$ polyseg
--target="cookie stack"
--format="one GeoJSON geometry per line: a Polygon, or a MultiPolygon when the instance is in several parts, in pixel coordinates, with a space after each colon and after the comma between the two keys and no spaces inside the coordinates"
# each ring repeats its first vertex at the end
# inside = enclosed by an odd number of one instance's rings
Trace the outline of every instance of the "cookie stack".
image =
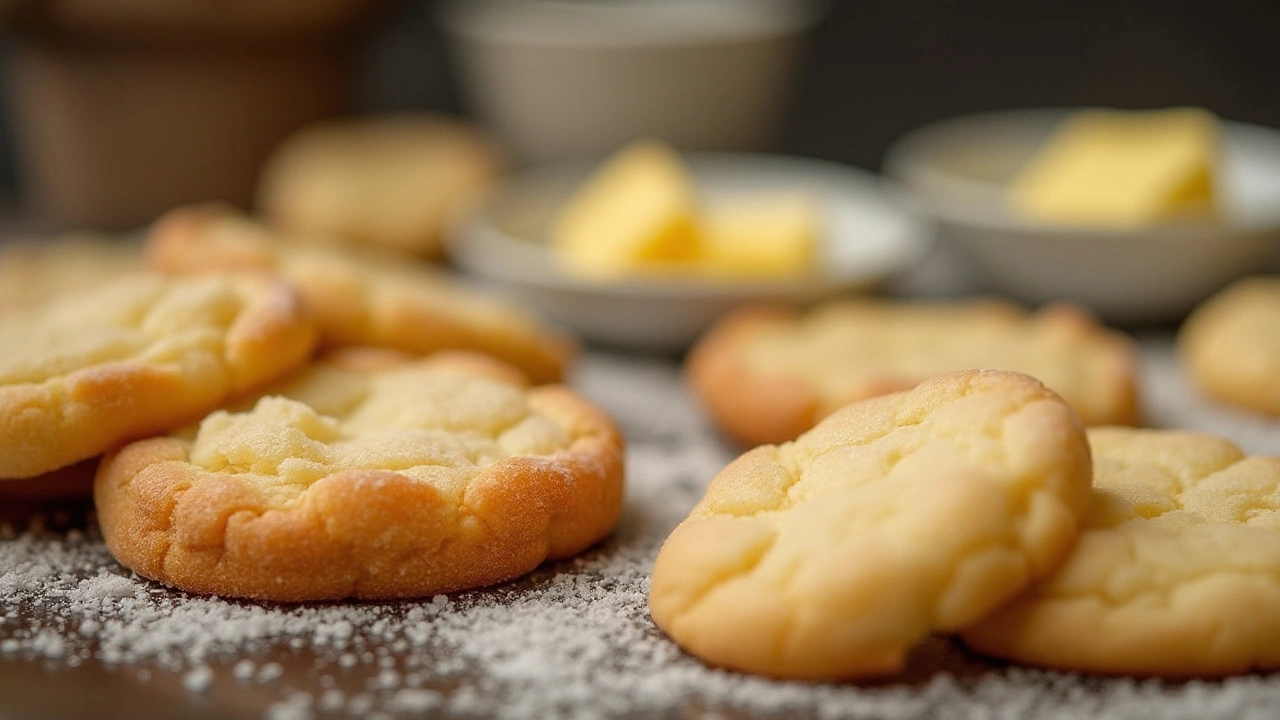
{"type": "MultiPolygon", "coordinates": [[[[726,319],[694,349],[688,364],[690,383],[727,434],[744,443],[767,442],[742,455],[712,481],[704,498],[664,543],[654,568],[649,605],[656,623],[687,650],[714,665],[783,678],[830,679],[881,677],[902,671],[911,649],[931,633],[954,633],[979,653],[1038,666],[1102,673],[1169,676],[1218,676],[1280,666],[1280,457],[1246,456],[1227,440],[1199,434],[1112,425],[1137,420],[1135,357],[1128,341],[1069,309],[1050,309],[1032,317],[1000,304],[927,305],[860,301],[829,305],[803,316],[754,309],[726,319]],[[941,372],[963,366],[1009,369],[941,372]]],[[[1268,402],[1280,356],[1265,338],[1280,336],[1280,304],[1274,280],[1251,280],[1229,289],[1191,316],[1181,334],[1182,353],[1198,382],[1218,397],[1276,411],[1268,402]],[[1257,384],[1247,402],[1240,386],[1252,378],[1257,384]]]]}
{"type": "MultiPolygon", "coordinates": [[[[101,530],[114,556],[143,575],[189,591],[282,601],[423,596],[497,582],[526,573],[544,560],[575,554],[610,532],[621,512],[623,440],[610,419],[572,391],[557,385],[575,351],[572,341],[516,309],[475,294],[424,264],[371,258],[343,248],[291,243],[230,208],[211,205],[177,209],[154,223],[135,271],[70,290],[61,282],[43,299],[26,296],[0,316],[0,489],[21,486],[27,493],[92,477],[101,530]]],[[[56,276],[66,263],[26,262],[26,274],[56,276]]]]}

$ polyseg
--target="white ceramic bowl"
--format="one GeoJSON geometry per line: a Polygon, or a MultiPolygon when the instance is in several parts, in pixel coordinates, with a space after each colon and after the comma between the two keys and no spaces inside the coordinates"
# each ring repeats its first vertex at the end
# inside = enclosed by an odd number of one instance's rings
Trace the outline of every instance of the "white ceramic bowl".
{"type": "Polygon", "coordinates": [[[770,144],[785,113],[805,30],[818,19],[823,6],[814,0],[627,0],[623,2],[568,2],[561,0],[459,0],[441,4],[438,16],[450,39],[463,91],[469,105],[519,159],[534,163],[598,156],[638,137],[656,137],[686,150],[743,151],[764,149],[770,144]]]}
{"type": "Polygon", "coordinates": [[[1216,221],[1179,222],[1130,231],[1079,228],[1041,224],[1009,213],[1004,203],[1004,186],[1047,138],[1068,109],[1010,111],[969,116],[933,124],[907,134],[890,148],[885,161],[885,172],[905,185],[937,223],[939,239],[963,248],[993,287],[1033,303],[1064,300],[1089,306],[1106,319],[1122,323],[1174,322],[1201,300],[1231,280],[1248,273],[1271,270],[1280,258],[1280,131],[1234,122],[1223,123],[1223,158],[1218,170],[1222,217],[1216,221]]]}
{"type": "Polygon", "coordinates": [[[590,341],[626,348],[668,352],[686,349],[716,318],[736,306],[756,302],[803,304],[845,293],[865,290],[916,263],[930,246],[927,227],[906,210],[900,197],[869,173],[825,161],[767,155],[695,154],[687,157],[700,191],[709,199],[758,191],[803,189],[818,198],[824,229],[821,260],[814,275],[795,280],[722,282],[681,277],[594,282],[567,275],[559,268],[545,240],[545,228],[552,216],[593,167],[577,163],[537,169],[509,180],[450,239],[450,254],[460,267],[498,291],[571,328],[590,341]]]}

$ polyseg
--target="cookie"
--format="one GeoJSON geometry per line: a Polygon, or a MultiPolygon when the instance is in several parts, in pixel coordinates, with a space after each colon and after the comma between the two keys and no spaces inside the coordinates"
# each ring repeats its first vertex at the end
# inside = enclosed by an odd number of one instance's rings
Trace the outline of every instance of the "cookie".
{"type": "Polygon", "coordinates": [[[962,369],[998,369],[1034,375],[1066,399],[1088,424],[1127,424],[1139,421],[1136,395],[1137,353],[1129,338],[1104,328],[1081,310],[1060,304],[1032,314],[1002,301],[973,301],[951,304],[863,299],[828,303],[801,315],[778,308],[747,308],[723,318],[694,346],[686,365],[691,387],[726,434],[747,445],[782,442],[793,438],[848,402],[909,388],[933,374],[962,369]]]}
{"type": "Polygon", "coordinates": [[[92,496],[93,481],[99,458],[95,457],[33,477],[0,481],[0,508],[14,501],[22,501],[30,503],[88,501],[92,496]]]}
{"type": "Polygon", "coordinates": [[[623,441],[610,419],[562,385],[526,389],[523,376],[509,366],[478,354],[442,353],[412,361],[392,352],[349,349],[311,366],[244,409],[215,412],[187,433],[137,442],[104,459],[94,490],[100,522],[109,549],[121,563],[145,576],[191,592],[281,601],[416,597],[487,585],[525,574],[545,560],[572,556],[610,533],[618,518],[622,501],[623,441]]]}
{"type": "Polygon", "coordinates": [[[654,566],[649,603],[654,621],[686,650],[714,665],[782,678],[837,679],[887,675],[902,669],[908,651],[931,632],[957,630],[983,617],[1034,580],[1051,572],[1070,547],[1090,494],[1090,455],[1081,420],[1059,397],[1029,376],[995,371],[966,371],[935,376],[909,391],[870,399],[845,407],[790,444],[758,446],[733,462],[712,481],[704,498],[666,540],[654,566]]]}
{"type": "Polygon", "coordinates": [[[331,122],[303,130],[285,142],[267,162],[262,173],[258,196],[259,205],[268,221],[286,233],[317,242],[333,242],[397,250],[429,257],[442,256],[444,235],[451,224],[474,205],[499,177],[503,163],[495,146],[478,130],[457,120],[437,115],[407,115],[331,122]]]}
{"type": "Polygon", "coordinates": [[[198,273],[220,268],[274,270],[295,282],[318,316],[325,346],[377,346],[424,354],[444,349],[478,350],[518,366],[538,383],[560,380],[576,349],[570,338],[547,328],[519,309],[467,290],[441,271],[421,263],[366,256],[334,248],[312,247],[290,243],[227,206],[213,204],[178,208],[159,219],[150,231],[146,250],[150,264],[169,272],[198,273]]]}
{"type": "Polygon", "coordinates": [[[1227,440],[1188,432],[1097,427],[1088,431],[1094,459],[1094,496],[1076,547],[1059,571],[962,635],[968,646],[980,652],[1029,664],[1090,672],[1172,676],[1212,676],[1280,668],[1280,521],[1276,499],[1280,490],[1280,457],[1247,456],[1227,440]]]}
{"type": "Polygon", "coordinates": [[[229,397],[279,377],[304,363],[315,343],[315,325],[294,288],[282,281],[260,276],[222,275],[182,279],[149,274],[137,274],[35,307],[11,311],[0,317],[0,479],[28,478],[98,455],[120,443],[166,430],[198,418],[222,405],[229,397]]]}
{"type": "Polygon", "coordinates": [[[141,251],[138,242],[81,234],[42,240],[22,240],[0,244],[0,314],[10,309],[35,305],[59,296],[84,290],[142,268],[141,251]]]}
{"type": "Polygon", "coordinates": [[[1266,414],[1280,415],[1280,276],[1258,276],[1238,281],[1205,302],[1188,317],[1178,334],[1179,354],[1191,378],[1204,393],[1226,403],[1266,414]]]}

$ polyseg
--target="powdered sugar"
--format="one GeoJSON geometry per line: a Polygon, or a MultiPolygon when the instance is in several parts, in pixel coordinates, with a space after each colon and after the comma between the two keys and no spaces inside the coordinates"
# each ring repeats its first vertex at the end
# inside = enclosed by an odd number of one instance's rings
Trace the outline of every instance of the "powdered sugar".
{"type": "MultiPolygon", "coordinates": [[[[501,718],[735,715],[846,717],[1098,718],[1103,717],[1280,717],[1280,677],[1254,676],[1219,682],[1171,683],[1090,678],[987,664],[946,640],[934,639],[916,654],[905,677],[881,685],[777,683],[705,667],[666,640],[647,617],[648,573],[662,539],[700,497],[706,481],[731,458],[682,390],[675,365],[594,354],[580,368],[579,385],[618,418],[629,438],[628,505],[615,537],[579,558],[547,566],[529,577],[501,587],[408,603],[276,606],[189,596],[131,576],[112,561],[96,531],[0,528],[0,698],[6,669],[12,663],[46,662],[59,669],[83,662],[123,668],[143,682],[176,682],[187,689],[168,714],[180,716],[183,702],[218,703],[221,696],[241,698],[221,715],[243,715],[247,696],[255,698],[250,716],[287,720],[340,716],[401,717],[428,714],[501,718]]],[[[1162,423],[1176,420],[1180,401],[1175,390],[1158,397],[1162,423]]]]}
{"type": "Polygon", "coordinates": [[[213,670],[206,665],[198,665],[190,670],[183,676],[182,681],[183,686],[188,692],[197,693],[207,692],[212,686],[214,679],[213,670]]]}

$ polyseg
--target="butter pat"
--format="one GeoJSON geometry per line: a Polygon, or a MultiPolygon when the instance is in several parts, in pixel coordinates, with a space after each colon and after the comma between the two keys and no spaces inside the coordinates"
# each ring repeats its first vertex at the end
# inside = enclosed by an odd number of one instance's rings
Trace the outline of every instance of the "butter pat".
{"type": "Polygon", "coordinates": [[[1127,228],[1156,223],[1183,216],[1212,213],[1215,202],[1214,173],[1218,152],[1218,122],[1212,114],[1199,109],[1173,109],[1156,111],[1086,111],[1068,118],[1014,181],[1009,191],[1014,210],[1031,219],[1058,224],[1127,228]]]}
{"type": "Polygon", "coordinates": [[[809,272],[813,264],[818,233],[816,212],[812,198],[802,193],[788,193],[737,199],[709,205],[701,218],[700,237],[702,248],[702,265],[709,274],[734,277],[776,277],[801,275],[809,272]]]}
{"type": "Polygon", "coordinates": [[[551,225],[549,239],[559,259],[568,271],[581,276],[599,279],[614,279],[633,273],[687,264],[695,260],[698,253],[696,238],[696,194],[694,184],[680,156],[672,149],[659,143],[643,142],[626,147],[610,158],[572,197],[551,225]]]}

